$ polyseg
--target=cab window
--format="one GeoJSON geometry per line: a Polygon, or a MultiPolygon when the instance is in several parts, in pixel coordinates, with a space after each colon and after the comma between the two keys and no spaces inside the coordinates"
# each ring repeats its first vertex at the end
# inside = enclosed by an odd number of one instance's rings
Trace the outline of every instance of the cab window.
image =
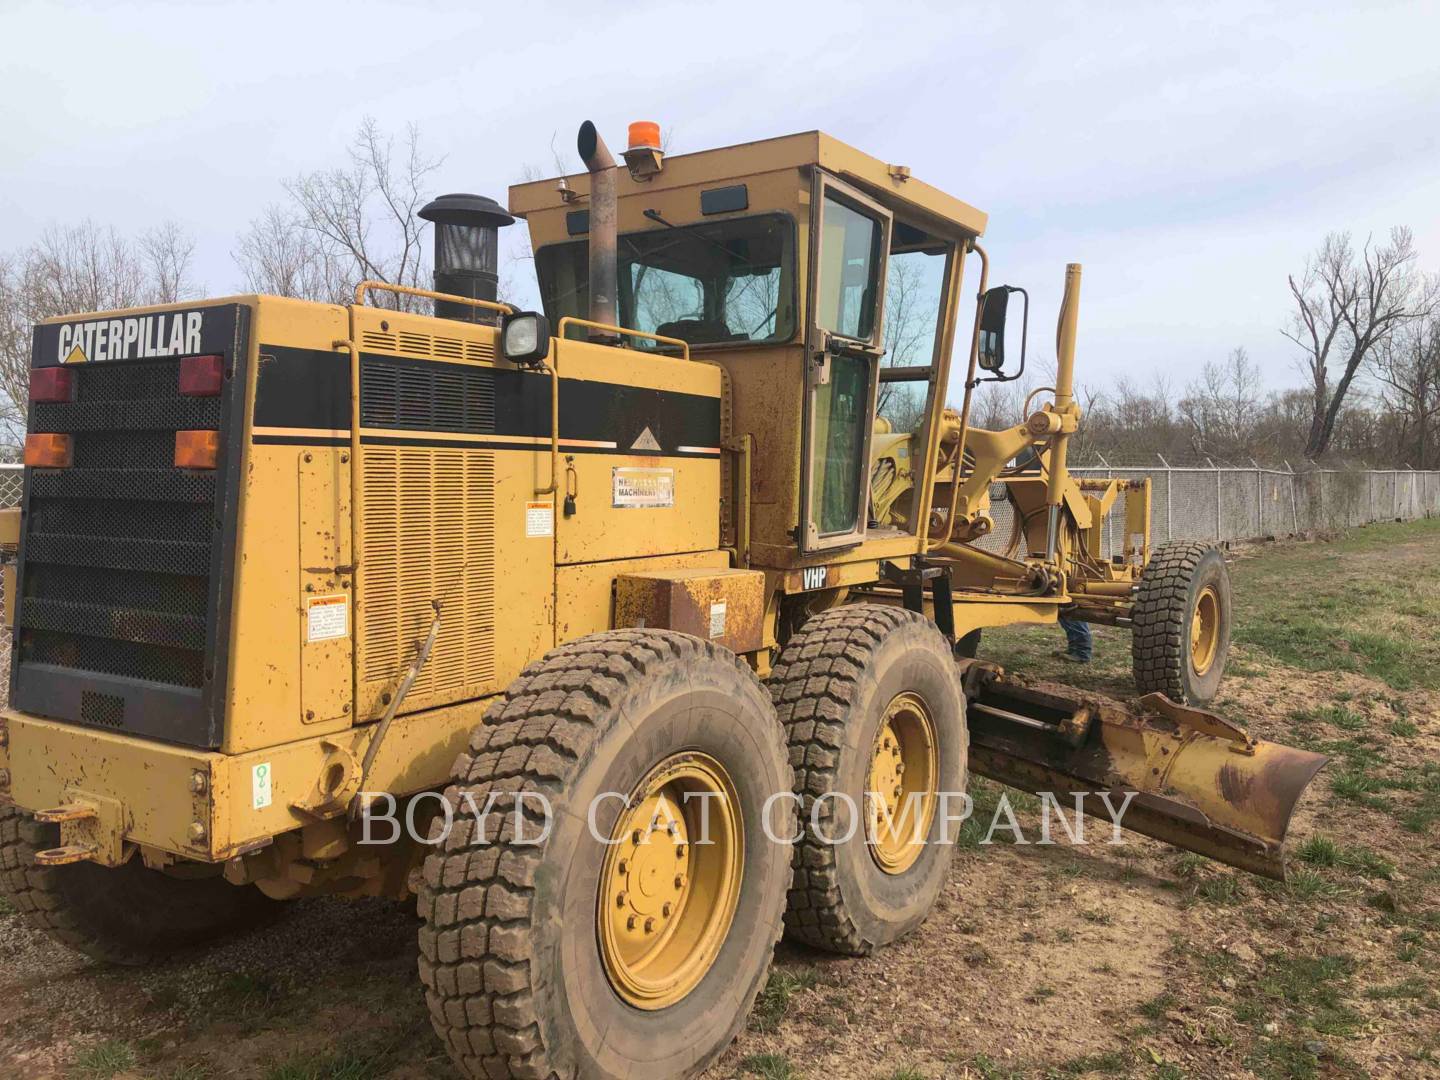
{"type": "MultiPolygon", "coordinates": [[[[787,215],[773,214],[654,229],[619,236],[617,257],[620,321],[628,328],[679,338],[693,345],[780,343],[793,337],[796,325],[794,285],[794,225],[787,215]]],[[[586,243],[582,241],[543,247],[535,257],[545,311],[554,322],[565,316],[585,317],[588,305],[586,243]]],[[[655,348],[654,344],[639,338],[636,348],[655,348]]],[[[573,328],[572,336],[584,336],[582,328],[573,328]]]]}

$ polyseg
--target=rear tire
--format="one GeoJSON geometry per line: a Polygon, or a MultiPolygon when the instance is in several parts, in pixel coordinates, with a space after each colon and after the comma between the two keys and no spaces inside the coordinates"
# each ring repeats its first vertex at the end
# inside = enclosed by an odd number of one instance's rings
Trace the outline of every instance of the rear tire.
{"type": "Polygon", "coordinates": [[[1133,608],[1132,660],[1135,684],[1140,693],[1161,692],[1177,702],[1195,705],[1207,705],[1217,694],[1227,659],[1232,621],[1230,580],[1222,552],[1213,546],[1195,542],[1177,542],[1160,546],[1144,569],[1133,608]]]}
{"type": "MultiPolygon", "coordinates": [[[[859,603],[826,612],[811,618],[783,651],[768,682],[778,715],[787,731],[804,833],[795,847],[786,928],[792,938],[837,953],[861,956],[910,932],[926,918],[941,892],[953,853],[945,818],[950,809],[938,794],[965,792],[968,745],[964,694],[949,643],[930,620],[903,608],[859,603]],[[870,833],[864,793],[872,789],[889,715],[908,698],[917,699],[927,714],[933,742],[933,811],[919,851],[890,857],[870,833]],[[852,807],[867,819],[856,822],[852,807]]],[[[918,767],[906,752],[906,770],[918,767]]]]}
{"type": "MultiPolygon", "coordinates": [[[[789,845],[769,839],[761,816],[770,811],[769,835],[784,839],[793,832],[792,806],[770,797],[792,787],[783,738],[762,686],[731,653],[696,638],[666,630],[642,629],[601,633],[564,645],[528,667],[491,708],[457,763],[446,797],[454,812],[454,826],[426,862],[418,906],[422,917],[420,974],[435,1027],[459,1068],[470,1078],[688,1076],[708,1066],[734,1038],[768,974],[789,883],[789,845]],[[740,862],[734,891],[703,888],[707,856],[699,846],[629,849],[631,806],[645,806],[651,780],[674,762],[700,763],[723,779],[739,808],[740,862]],[[624,936],[630,915],[656,919],[654,953],[618,961],[614,938],[624,936]],[[670,991],[645,982],[666,967],[660,942],[677,943],[713,924],[710,949],[682,950],[670,991]],[[693,889],[682,896],[661,895],[682,865],[694,872],[693,889]],[[551,806],[549,834],[537,842],[541,796],[551,806]],[[533,839],[517,839],[514,827],[517,798],[533,839]],[[612,839],[633,862],[627,868],[598,837],[612,839]],[[723,912],[713,921],[686,922],[692,910],[723,912]],[[665,858],[661,874],[645,860],[665,858]],[[476,815],[494,799],[490,816],[476,815]]],[[[646,953],[651,927],[632,925],[625,948],[646,953]]]]}
{"type": "Polygon", "coordinates": [[[136,857],[114,869],[86,862],[58,867],[34,866],[34,853],[59,845],[59,826],[40,823],[14,806],[0,807],[0,891],[31,925],[73,949],[105,963],[142,966],[184,949],[200,946],[261,923],[280,907],[251,886],[234,886],[219,877],[179,878],[148,868],[136,857]]]}

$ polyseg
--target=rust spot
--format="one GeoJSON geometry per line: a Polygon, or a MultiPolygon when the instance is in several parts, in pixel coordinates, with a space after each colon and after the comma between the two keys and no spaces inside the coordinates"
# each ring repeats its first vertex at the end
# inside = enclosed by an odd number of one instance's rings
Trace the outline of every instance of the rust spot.
{"type": "Polygon", "coordinates": [[[1233,805],[1244,805],[1248,799],[1250,791],[1253,786],[1254,778],[1234,765],[1228,763],[1220,769],[1218,777],[1218,789],[1225,801],[1233,805]]]}

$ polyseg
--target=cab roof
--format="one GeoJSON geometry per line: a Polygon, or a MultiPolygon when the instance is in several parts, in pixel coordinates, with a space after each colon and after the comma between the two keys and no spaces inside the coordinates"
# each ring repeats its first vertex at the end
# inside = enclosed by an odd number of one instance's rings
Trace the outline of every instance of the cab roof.
{"type": "MultiPolygon", "coordinates": [[[[618,197],[689,187],[738,182],[761,175],[818,166],[863,190],[889,209],[941,235],[974,237],[983,234],[988,216],[976,208],[910,175],[906,167],[885,163],[821,131],[810,131],[665,158],[663,171],[647,182],[636,182],[622,166],[617,175],[618,197]]],[[[512,186],[509,190],[509,210],[519,217],[569,206],[559,188],[559,176],[512,186]]],[[[583,171],[564,176],[565,185],[581,208],[588,203],[589,173],[583,171]]]]}

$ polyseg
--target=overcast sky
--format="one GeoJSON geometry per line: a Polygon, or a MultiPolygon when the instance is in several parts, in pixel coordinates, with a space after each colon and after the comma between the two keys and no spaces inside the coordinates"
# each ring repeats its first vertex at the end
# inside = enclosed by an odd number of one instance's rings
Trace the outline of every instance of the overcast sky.
{"type": "Polygon", "coordinates": [[[0,252],[30,243],[48,226],[90,218],[132,233],[173,218],[198,238],[196,274],[211,295],[238,289],[234,239],[296,173],[338,163],[362,117],[398,132],[413,121],[431,151],[447,156],[434,187],[504,196],[527,164],[550,170],[552,141],[573,162],[574,129],[587,117],[618,147],[629,119],[654,119],[671,132],[673,154],[818,127],[989,212],[987,243],[996,279],[1031,288],[1041,351],[1047,351],[1065,262],[1085,264],[1079,359],[1087,383],[1125,372],[1168,375],[1180,386],[1205,362],[1245,345],[1272,387],[1296,381],[1294,349],[1277,333],[1290,304],[1285,279],[1332,228],[1381,235],[1394,223],[1413,226],[1426,267],[1440,270],[1440,4],[1206,3],[1167,13],[1157,4],[656,3],[580,4],[205,2],[0,3],[0,75],[5,161],[0,177],[0,252]]]}

